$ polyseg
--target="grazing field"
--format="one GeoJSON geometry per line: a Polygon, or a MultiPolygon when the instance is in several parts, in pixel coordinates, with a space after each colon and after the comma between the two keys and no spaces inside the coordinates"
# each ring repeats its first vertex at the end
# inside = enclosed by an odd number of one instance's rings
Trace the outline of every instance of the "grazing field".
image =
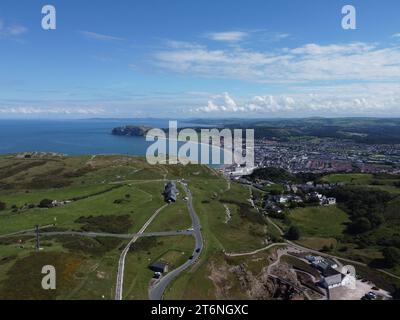
{"type": "Polygon", "coordinates": [[[296,242],[303,246],[314,250],[322,250],[326,248],[336,248],[338,241],[334,238],[330,238],[310,237],[302,237],[301,239],[296,242]]]}
{"type": "Polygon", "coordinates": [[[147,232],[172,231],[185,230],[191,227],[191,219],[188,213],[187,204],[184,198],[186,196],[180,185],[176,187],[178,187],[180,194],[176,203],[171,204],[167,207],[163,209],[161,213],[159,214],[147,230],[147,232]]]}
{"type": "Polygon", "coordinates": [[[324,177],[322,179],[323,182],[334,183],[344,183],[347,185],[354,186],[358,188],[364,188],[368,189],[372,191],[386,191],[390,193],[395,195],[400,194],[400,190],[399,186],[400,180],[398,176],[379,175],[356,173],[354,174],[331,174],[324,177]]]}
{"type": "Polygon", "coordinates": [[[360,184],[364,185],[369,184],[371,183],[373,179],[373,175],[371,174],[332,174],[327,176],[326,176],[322,179],[326,182],[331,183],[341,183],[360,184]]]}
{"type": "Polygon", "coordinates": [[[335,206],[330,206],[328,207],[310,207],[292,210],[290,214],[290,218],[300,229],[303,236],[308,237],[314,237],[312,236],[320,237],[333,238],[341,236],[346,226],[345,225],[349,220],[347,214],[335,206]]]}

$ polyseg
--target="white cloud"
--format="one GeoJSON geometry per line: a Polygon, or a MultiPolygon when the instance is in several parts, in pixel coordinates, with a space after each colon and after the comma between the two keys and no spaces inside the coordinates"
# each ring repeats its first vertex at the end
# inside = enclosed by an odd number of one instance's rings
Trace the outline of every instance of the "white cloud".
{"type": "Polygon", "coordinates": [[[174,72],[188,74],[195,76],[244,80],[248,81],[266,83],[301,83],[313,81],[337,81],[341,80],[352,81],[400,81],[400,46],[382,47],[376,44],[359,43],[337,44],[326,45],[308,44],[293,49],[284,48],[269,52],[265,52],[246,49],[239,47],[214,50],[203,46],[179,48],[171,48],[154,53],[155,63],[160,67],[174,72]]]}
{"type": "Polygon", "coordinates": [[[192,109],[192,113],[204,113],[216,115],[223,115],[228,113],[244,116],[282,116],[286,117],[295,116],[318,116],[322,115],[331,116],[350,116],[354,115],[389,116],[396,116],[400,115],[400,84],[381,84],[358,85],[338,86],[311,88],[303,88],[292,94],[280,95],[258,95],[246,100],[240,101],[233,98],[227,93],[217,96],[212,97],[205,106],[192,109]]]}
{"type": "Polygon", "coordinates": [[[81,107],[77,108],[55,107],[45,107],[23,106],[9,106],[5,107],[0,106],[0,114],[16,114],[21,115],[44,114],[57,114],[74,115],[72,114],[79,115],[94,115],[104,113],[105,110],[102,108],[94,108],[96,107],[89,108],[81,107]]]}
{"type": "Polygon", "coordinates": [[[400,33],[396,33],[391,36],[394,38],[400,38],[400,33]]]}
{"type": "Polygon", "coordinates": [[[169,48],[178,49],[194,49],[205,48],[204,46],[194,43],[182,41],[168,40],[167,42],[166,40],[166,44],[169,48]]]}
{"type": "Polygon", "coordinates": [[[107,35],[102,34],[89,31],[80,31],[81,34],[87,38],[102,41],[124,41],[125,39],[113,36],[107,35]]]}
{"type": "Polygon", "coordinates": [[[239,31],[228,31],[224,32],[218,32],[210,33],[206,34],[206,37],[212,40],[216,41],[231,42],[235,42],[243,40],[247,37],[248,37],[248,33],[239,31]]]}
{"type": "Polygon", "coordinates": [[[1,18],[0,21],[0,39],[3,38],[11,38],[18,37],[27,32],[27,28],[21,25],[15,24],[6,24],[1,18]]]}

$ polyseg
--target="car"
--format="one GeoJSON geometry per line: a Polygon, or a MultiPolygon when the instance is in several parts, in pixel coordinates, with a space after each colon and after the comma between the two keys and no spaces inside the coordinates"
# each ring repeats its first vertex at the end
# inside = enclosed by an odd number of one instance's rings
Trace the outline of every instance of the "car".
{"type": "Polygon", "coordinates": [[[366,295],[372,299],[376,299],[377,297],[377,296],[374,292],[370,292],[366,295]]]}
{"type": "Polygon", "coordinates": [[[199,248],[197,250],[196,248],[196,253],[198,253],[202,250],[199,248]]]}
{"type": "Polygon", "coordinates": [[[193,260],[194,256],[193,255],[189,257],[189,260],[193,260]]]}

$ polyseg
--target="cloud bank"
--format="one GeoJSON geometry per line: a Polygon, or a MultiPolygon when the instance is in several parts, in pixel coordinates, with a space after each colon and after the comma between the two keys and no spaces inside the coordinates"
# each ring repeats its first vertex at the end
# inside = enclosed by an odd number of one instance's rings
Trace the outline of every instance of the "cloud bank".
{"type": "Polygon", "coordinates": [[[177,48],[170,48],[154,53],[155,64],[159,67],[177,73],[209,78],[218,78],[242,80],[261,83],[305,83],[313,81],[400,81],[400,46],[383,47],[373,43],[354,42],[347,44],[340,44],[320,45],[313,43],[294,48],[282,48],[268,52],[252,50],[240,47],[216,49],[211,49],[206,46],[195,45],[177,48]]]}
{"type": "Polygon", "coordinates": [[[217,116],[238,115],[247,116],[245,115],[278,116],[284,117],[293,116],[316,116],[320,115],[331,116],[342,116],[349,115],[358,116],[363,115],[396,116],[400,116],[400,85],[395,85],[370,84],[368,85],[354,85],[338,87],[308,88],[300,92],[289,95],[257,95],[243,101],[232,97],[229,93],[213,96],[206,105],[196,108],[191,109],[191,112],[196,114],[200,113],[217,116]]]}

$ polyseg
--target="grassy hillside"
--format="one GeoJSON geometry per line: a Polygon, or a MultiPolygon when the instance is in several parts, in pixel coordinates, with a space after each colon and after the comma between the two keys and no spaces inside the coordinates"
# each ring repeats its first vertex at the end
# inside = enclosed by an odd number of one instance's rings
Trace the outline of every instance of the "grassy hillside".
{"type": "MultiPolygon", "coordinates": [[[[249,194],[248,189],[236,184],[231,185],[215,171],[207,167],[198,165],[180,166],[148,165],[143,158],[117,156],[46,157],[22,159],[12,156],[0,157],[0,202],[5,204],[4,210],[0,211],[0,297],[7,298],[40,299],[113,299],[118,261],[122,248],[127,244],[126,240],[64,236],[41,237],[42,250],[39,255],[34,251],[35,242],[33,236],[3,236],[11,233],[31,229],[36,225],[54,225],[51,230],[65,231],[69,230],[117,233],[137,232],[155,211],[165,204],[162,193],[166,180],[184,179],[188,182],[193,195],[194,206],[201,219],[206,248],[199,264],[182,275],[169,289],[171,293],[186,292],[180,284],[181,278],[184,283],[193,276],[201,281],[201,286],[214,287],[207,281],[208,265],[223,251],[243,251],[256,249],[264,245],[268,230],[266,223],[248,202],[249,194]],[[42,263],[53,264],[63,273],[66,266],[69,274],[60,279],[60,286],[56,291],[43,296],[38,282],[42,276],[38,269],[42,263]],[[44,199],[68,202],[59,206],[47,208],[41,205],[44,199]],[[21,272],[17,278],[13,277],[14,272],[21,272]],[[231,217],[227,220],[227,207],[231,217]],[[31,264],[33,269],[25,271],[31,264]],[[68,266],[62,265],[65,260],[68,266]]],[[[148,285],[153,274],[147,267],[149,263],[158,260],[167,261],[172,267],[183,263],[195,248],[192,236],[181,236],[141,239],[134,250],[129,253],[126,262],[126,281],[123,295],[127,299],[146,299],[148,285]]],[[[184,190],[178,185],[180,194],[176,203],[165,208],[149,227],[147,231],[172,231],[190,228],[191,222],[184,199],[184,190]]],[[[198,297],[209,294],[204,290],[198,290],[198,297]]]]}

